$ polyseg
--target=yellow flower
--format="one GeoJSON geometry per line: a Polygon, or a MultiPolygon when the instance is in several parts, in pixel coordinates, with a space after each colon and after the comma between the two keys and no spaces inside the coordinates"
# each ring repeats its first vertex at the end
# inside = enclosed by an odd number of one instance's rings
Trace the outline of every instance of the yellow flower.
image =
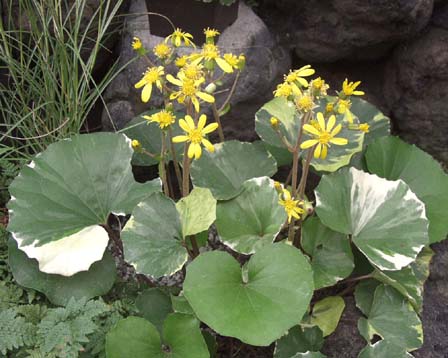
{"type": "Polygon", "coordinates": [[[308,86],[308,81],[303,78],[303,77],[307,77],[313,75],[315,72],[315,70],[311,68],[311,65],[306,65],[297,70],[292,71],[290,70],[289,74],[285,75],[285,81],[291,84],[295,82],[298,82],[301,86],[306,87],[308,86]]]}
{"type": "Polygon", "coordinates": [[[317,78],[311,81],[311,87],[313,90],[314,95],[318,97],[327,95],[327,90],[329,89],[329,85],[325,83],[325,80],[324,80],[320,77],[317,78]]]}
{"type": "Polygon", "coordinates": [[[277,89],[273,92],[275,97],[285,97],[287,98],[295,94],[297,95],[300,94],[300,89],[298,94],[297,92],[297,89],[292,87],[289,83],[285,82],[278,85],[277,84],[277,89]]]}
{"type": "Polygon", "coordinates": [[[279,192],[282,192],[283,188],[282,184],[278,181],[274,181],[274,185],[275,189],[279,192]]]}
{"type": "Polygon", "coordinates": [[[135,139],[131,141],[131,145],[134,151],[140,151],[142,149],[142,145],[141,144],[138,140],[135,139]]]}
{"type": "Polygon", "coordinates": [[[143,46],[141,41],[138,37],[134,37],[133,40],[132,44],[132,48],[136,51],[141,50],[143,46]]]}
{"type": "Polygon", "coordinates": [[[370,127],[368,123],[363,123],[358,126],[358,128],[359,130],[365,133],[369,133],[369,131],[370,127]]]}
{"type": "Polygon", "coordinates": [[[331,103],[327,103],[325,108],[325,112],[330,113],[332,113],[334,110],[334,103],[330,102],[331,103]]]}
{"type": "Polygon", "coordinates": [[[325,159],[327,155],[327,150],[330,144],[341,145],[346,145],[348,142],[348,140],[344,138],[334,138],[340,132],[342,128],[341,124],[338,124],[335,128],[336,119],[335,115],[331,115],[328,120],[327,124],[325,124],[325,120],[323,114],[319,112],[317,115],[318,128],[310,124],[306,124],[303,126],[303,130],[314,137],[314,139],[307,140],[302,143],[300,147],[303,149],[307,149],[315,146],[314,157],[317,158],[325,159]]]}
{"type": "Polygon", "coordinates": [[[172,34],[165,38],[165,42],[168,42],[170,39],[172,44],[176,47],[182,46],[182,42],[187,46],[193,46],[194,48],[194,44],[192,41],[193,37],[190,33],[184,32],[181,29],[177,28],[172,34]]]}
{"type": "Polygon", "coordinates": [[[151,96],[153,84],[155,84],[160,91],[162,88],[162,84],[161,80],[164,73],[164,69],[163,66],[153,67],[147,69],[142,78],[139,82],[135,84],[135,88],[139,88],[144,87],[141,94],[141,98],[144,103],[148,102],[151,96]]]}
{"type": "Polygon", "coordinates": [[[356,89],[361,83],[361,81],[353,82],[348,82],[348,79],[345,79],[342,86],[342,90],[345,96],[349,96],[354,95],[360,96],[366,94],[362,91],[356,90],[356,89]]]}
{"type": "Polygon", "coordinates": [[[199,119],[197,127],[196,127],[192,117],[188,115],[185,116],[185,119],[179,119],[179,126],[185,131],[185,135],[176,136],[171,140],[175,143],[188,142],[189,144],[188,150],[187,154],[190,159],[194,157],[196,159],[200,159],[202,152],[201,144],[210,152],[214,152],[214,148],[213,144],[208,141],[204,136],[214,131],[218,128],[218,123],[212,123],[206,126],[205,126],[207,119],[206,115],[202,114],[199,119]]]}
{"type": "Polygon", "coordinates": [[[343,114],[350,110],[351,106],[351,102],[352,101],[348,100],[339,99],[339,100],[337,103],[337,109],[338,113],[343,114]]]}
{"type": "Polygon", "coordinates": [[[184,76],[189,79],[198,80],[203,77],[203,66],[199,64],[187,64],[181,68],[181,76],[184,76]]]}
{"type": "Polygon", "coordinates": [[[278,119],[275,117],[271,117],[270,119],[270,123],[273,128],[276,129],[279,127],[279,123],[280,123],[278,119]]]}
{"type": "Polygon", "coordinates": [[[178,57],[175,61],[175,65],[180,68],[184,67],[187,63],[188,58],[185,54],[184,56],[178,57]]]}
{"type": "Polygon", "coordinates": [[[172,49],[166,43],[162,42],[162,43],[157,44],[153,49],[154,54],[159,58],[162,59],[166,59],[170,57],[172,53],[172,49]]]}
{"type": "Polygon", "coordinates": [[[219,31],[215,29],[214,29],[206,28],[208,29],[204,29],[204,34],[208,40],[208,38],[213,38],[219,35],[220,35],[219,31]]]}
{"type": "Polygon", "coordinates": [[[213,96],[204,92],[200,91],[199,86],[205,81],[204,78],[197,80],[190,79],[183,76],[176,78],[169,74],[166,78],[170,82],[175,85],[179,87],[179,91],[174,91],[170,96],[170,100],[176,99],[180,103],[184,103],[186,99],[190,99],[194,106],[196,112],[199,112],[200,108],[199,102],[198,98],[199,98],[206,102],[210,103],[214,103],[215,100],[213,96]]]}
{"type": "Polygon", "coordinates": [[[287,189],[283,189],[281,196],[280,194],[279,203],[282,207],[283,206],[288,216],[288,223],[290,223],[293,217],[296,219],[300,219],[300,215],[304,214],[306,212],[299,206],[303,204],[303,202],[299,200],[293,200],[291,196],[291,194],[287,189]]]}
{"type": "Polygon", "coordinates": [[[164,110],[162,110],[150,116],[146,115],[142,117],[147,120],[149,123],[154,122],[158,123],[159,127],[162,129],[169,127],[171,124],[175,123],[175,116],[172,112],[164,110]]]}
{"type": "Polygon", "coordinates": [[[198,64],[205,60],[207,68],[207,63],[211,63],[213,66],[215,62],[224,72],[229,73],[233,72],[233,68],[227,61],[220,57],[219,48],[215,44],[209,43],[205,43],[200,53],[191,55],[192,63],[194,64],[198,64]]]}
{"type": "Polygon", "coordinates": [[[296,100],[296,105],[298,109],[304,112],[306,112],[311,111],[314,107],[314,103],[312,99],[309,95],[303,95],[296,100]]]}

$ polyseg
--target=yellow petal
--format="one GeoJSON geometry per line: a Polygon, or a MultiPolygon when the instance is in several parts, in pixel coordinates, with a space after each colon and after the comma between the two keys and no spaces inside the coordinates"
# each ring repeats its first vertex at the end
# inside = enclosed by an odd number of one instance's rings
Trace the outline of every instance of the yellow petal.
{"type": "Polygon", "coordinates": [[[320,157],[321,151],[321,149],[322,145],[318,144],[320,145],[317,145],[314,151],[314,158],[316,158],[316,159],[320,157]]]}
{"type": "Polygon", "coordinates": [[[194,157],[195,153],[195,145],[197,144],[191,143],[190,144],[188,149],[188,153],[187,154],[190,159],[192,159],[194,157]]]}
{"type": "Polygon", "coordinates": [[[308,87],[308,81],[300,77],[296,80],[303,86],[306,87],[308,87]]]}
{"type": "Polygon", "coordinates": [[[202,149],[200,145],[201,144],[195,144],[194,149],[194,151],[195,159],[199,159],[201,157],[202,153],[202,149]]]}
{"type": "Polygon", "coordinates": [[[223,59],[218,57],[215,60],[218,65],[223,71],[227,73],[231,73],[233,72],[233,68],[232,67],[228,62],[223,59]]]}
{"type": "Polygon", "coordinates": [[[219,127],[218,123],[212,123],[208,125],[202,130],[202,134],[205,134],[203,135],[210,133],[214,131],[219,127]]]}
{"type": "Polygon", "coordinates": [[[326,131],[329,132],[331,131],[334,126],[336,122],[336,118],[335,115],[331,115],[329,118],[328,123],[327,121],[327,126],[326,131]]]}
{"type": "Polygon", "coordinates": [[[361,96],[365,94],[365,92],[363,91],[354,91],[353,94],[359,96],[361,96]]]}
{"type": "Polygon", "coordinates": [[[137,89],[143,87],[146,83],[147,82],[143,79],[141,80],[135,84],[135,88],[137,89]]]}
{"type": "Polygon", "coordinates": [[[209,141],[207,139],[203,138],[202,141],[202,143],[209,152],[214,152],[214,148],[213,144],[209,141]]]}
{"type": "Polygon", "coordinates": [[[318,136],[320,135],[320,133],[314,126],[307,124],[306,123],[303,127],[303,129],[307,132],[315,135],[318,136]]]}
{"type": "Polygon", "coordinates": [[[330,138],[330,143],[332,143],[336,145],[344,145],[348,144],[348,140],[344,138],[332,138],[331,140],[330,138]]]}
{"type": "Polygon", "coordinates": [[[199,102],[197,98],[194,96],[192,96],[191,99],[191,101],[193,104],[196,112],[199,112],[200,108],[199,102]]]}
{"type": "Polygon", "coordinates": [[[189,137],[185,135],[178,135],[180,136],[176,136],[172,138],[172,142],[175,143],[179,143],[184,142],[189,140],[189,137]]]}
{"type": "Polygon", "coordinates": [[[213,103],[215,102],[215,98],[212,95],[202,92],[199,91],[195,94],[204,101],[209,103],[213,103]]]}
{"type": "Polygon", "coordinates": [[[342,125],[340,124],[338,124],[332,131],[330,134],[332,138],[333,137],[336,136],[341,130],[342,129],[342,125]]]}
{"type": "Polygon", "coordinates": [[[318,112],[317,115],[317,120],[319,125],[321,129],[321,131],[325,131],[326,126],[325,125],[325,120],[323,114],[320,112],[318,112]]]}
{"type": "Polygon", "coordinates": [[[185,118],[186,123],[190,130],[196,129],[195,128],[195,124],[193,119],[190,115],[186,115],[185,118]]]}
{"type": "Polygon", "coordinates": [[[301,149],[307,149],[317,144],[318,142],[318,140],[316,140],[312,139],[314,140],[309,140],[305,141],[300,145],[301,149]]]}
{"type": "Polygon", "coordinates": [[[325,159],[327,156],[327,151],[328,149],[326,145],[322,145],[322,149],[320,157],[321,159],[325,159]]]}
{"type": "Polygon", "coordinates": [[[152,84],[148,84],[144,86],[141,94],[141,98],[144,103],[148,102],[151,96],[152,90],[152,84]]]}
{"type": "Polygon", "coordinates": [[[185,132],[189,133],[191,130],[189,126],[185,120],[183,119],[179,119],[179,125],[185,132]]]}
{"type": "Polygon", "coordinates": [[[171,83],[176,85],[180,87],[181,85],[182,87],[182,81],[176,78],[170,74],[169,73],[166,77],[167,80],[171,83]]]}
{"type": "Polygon", "coordinates": [[[202,130],[204,127],[206,123],[207,119],[206,115],[204,114],[202,114],[199,119],[197,128],[200,130],[202,130]]]}
{"type": "Polygon", "coordinates": [[[315,72],[315,70],[310,68],[308,69],[300,69],[297,71],[297,75],[302,76],[300,77],[305,77],[313,75],[315,72]]]}
{"type": "Polygon", "coordinates": [[[283,196],[285,200],[286,202],[286,200],[290,200],[291,199],[291,195],[289,191],[285,189],[283,191],[283,196]]]}
{"type": "Polygon", "coordinates": [[[170,100],[176,99],[178,96],[179,98],[180,92],[172,92],[174,93],[170,94],[170,100]]]}

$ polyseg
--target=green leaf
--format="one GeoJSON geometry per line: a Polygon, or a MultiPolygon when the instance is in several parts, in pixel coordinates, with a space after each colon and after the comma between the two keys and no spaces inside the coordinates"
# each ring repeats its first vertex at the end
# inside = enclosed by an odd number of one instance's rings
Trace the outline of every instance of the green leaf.
{"type": "Polygon", "coordinates": [[[130,161],[133,151],[128,138],[121,134],[103,133],[75,135],[70,139],[51,144],[45,151],[38,155],[29,165],[24,167],[10,186],[11,200],[8,204],[10,215],[9,229],[22,250],[26,252],[28,257],[39,260],[39,269],[44,272],[70,276],[78,272],[88,270],[92,263],[101,259],[109,241],[108,232],[98,224],[105,224],[111,212],[119,214],[129,213],[142,198],[160,189],[160,180],[143,184],[135,182],[131,169],[130,161]]]}
{"type": "Polygon", "coordinates": [[[308,306],[313,292],[312,271],[306,259],[296,248],[280,243],[265,247],[257,251],[242,270],[237,261],[228,253],[216,251],[203,253],[188,266],[184,287],[184,294],[198,317],[202,321],[221,335],[235,337],[248,344],[266,346],[272,343],[300,321],[308,306]]]}
{"type": "MultiPolygon", "coordinates": [[[[161,137],[161,130],[157,124],[155,123],[148,124],[148,121],[141,116],[146,115],[151,115],[159,111],[159,109],[155,110],[152,110],[145,112],[131,120],[127,126],[121,132],[133,140],[135,139],[139,141],[144,149],[158,157],[153,158],[143,153],[134,152],[132,159],[132,164],[139,166],[149,166],[158,164],[159,160],[157,158],[160,158],[162,142],[161,137]]],[[[182,156],[184,148],[184,143],[173,143],[178,161],[182,156]]],[[[183,133],[178,124],[178,121],[171,126],[172,130],[173,136],[179,135],[183,133]]],[[[182,117],[182,113],[175,113],[178,119],[182,117]]],[[[171,154],[169,154],[167,159],[171,159],[171,154]]],[[[169,143],[167,137],[167,145],[169,143]]]]}
{"type": "Polygon", "coordinates": [[[405,348],[396,345],[387,340],[381,340],[373,344],[369,344],[362,350],[358,356],[358,358],[392,358],[390,357],[397,358],[413,358],[413,356],[407,352],[405,348]]]}
{"type": "Polygon", "coordinates": [[[176,208],[179,213],[182,225],[182,233],[184,238],[187,236],[197,234],[206,230],[207,230],[216,218],[216,200],[209,189],[195,187],[189,195],[183,198],[176,203],[176,208]]]}
{"type": "Polygon", "coordinates": [[[356,287],[354,297],[355,295],[356,305],[367,317],[369,315],[373,302],[374,294],[375,290],[380,284],[379,282],[373,279],[369,279],[358,283],[356,287]]]}
{"type": "Polygon", "coordinates": [[[218,203],[216,227],[221,241],[236,251],[245,254],[251,254],[263,247],[272,243],[281,229],[286,219],[285,209],[278,204],[279,198],[277,190],[275,189],[273,180],[266,177],[249,179],[243,185],[243,191],[236,197],[228,201],[222,201],[218,203]]]}
{"type": "Polygon", "coordinates": [[[252,178],[264,176],[271,176],[276,172],[277,168],[275,160],[271,155],[258,145],[236,141],[228,141],[215,145],[215,153],[210,153],[205,150],[200,160],[194,160],[191,166],[191,176],[193,184],[198,187],[209,188],[217,200],[228,200],[238,195],[242,190],[242,186],[245,181],[252,178]]]}
{"type": "Polygon", "coordinates": [[[326,358],[326,356],[319,352],[306,352],[304,353],[297,353],[293,356],[290,358],[326,358]]]}
{"type": "Polygon", "coordinates": [[[293,146],[297,143],[297,139],[301,124],[301,120],[297,112],[294,104],[282,97],[278,97],[266,103],[255,115],[255,129],[260,138],[266,143],[275,147],[284,148],[284,145],[276,132],[275,132],[270,123],[270,118],[273,117],[277,118],[280,122],[279,129],[281,133],[287,140],[290,145],[293,146]]]}
{"type": "Polygon", "coordinates": [[[369,126],[369,132],[365,134],[363,144],[363,151],[354,155],[351,160],[350,166],[354,166],[358,169],[366,170],[365,157],[365,152],[368,145],[376,139],[382,137],[390,135],[390,119],[381,112],[377,107],[366,101],[360,98],[352,97],[351,100],[352,102],[351,111],[354,115],[354,120],[360,123],[367,123],[369,126]]]}
{"type": "Polygon", "coordinates": [[[182,293],[177,296],[173,295],[171,295],[171,299],[172,307],[175,312],[186,314],[194,315],[194,312],[189,303],[183,294],[182,293]]]}
{"type": "Polygon", "coordinates": [[[155,326],[153,325],[145,319],[133,316],[120,320],[108,333],[106,337],[106,352],[107,358],[122,358],[126,357],[141,358],[148,357],[161,358],[165,357],[161,349],[161,342],[159,334],[155,326]]]}
{"type": "Polygon", "coordinates": [[[43,293],[53,304],[63,306],[67,304],[72,297],[78,300],[82,298],[88,299],[105,294],[111,289],[115,281],[116,275],[115,259],[107,251],[101,260],[96,262],[86,271],[80,272],[70,277],[54,274],[47,274],[39,270],[37,261],[33,259],[28,258],[24,252],[18,249],[16,241],[10,239],[8,243],[8,249],[9,256],[8,260],[9,266],[17,283],[22,286],[33,289],[43,293]]]}
{"type": "Polygon", "coordinates": [[[126,357],[139,358],[209,358],[207,346],[199,328],[199,323],[193,316],[176,313],[168,316],[164,323],[163,330],[163,339],[161,339],[157,330],[154,326],[143,318],[135,317],[129,317],[118,322],[116,326],[110,330],[106,337],[106,354],[108,358],[122,358],[126,357]]]}
{"type": "Polygon", "coordinates": [[[305,328],[299,325],[297,325],[290,329],[286,335],[277,340],[274,353],[274,358],[289,358],[294,357],[296,353],[317,352],[322,348],[324,341],[322,332],[319,327],[305,328]]]}
{"type": "Polygon", "coordinates": [[[389,181],[353,168],[345,168],[337,173],[323,176],[315,191],[316,197],[316,211],[323,224],[338,232],[352,235],[352,241],[369,260],[380,269],[387,270],[398,270],[408,265],[416,259],[417,255],[428,242],[427,231],[428,222],[426,218],[424,205],[403,181],[389,181]]]}
{"type": "Polygon", "coordinates": [[[135,304],[137,308],[144,318],[150,322],[157,328],[159,332],[162,332],[163,323],[168,315],[173,312],[170,296],[159,288],[149,288],[141,293],[137,298],[135,304]]]}
{"type": "Polygon", "coordinates": [[[125,259],[135,268],[137,272],[155,277],[159,277],[172,274],[180,270],[188,258],[188,253],[183,245],[180,219],[174,202],[161,193],[155,193],[140,203],[134,210],[131,217],[124,227],[121,237],[123,242],[125,259]]]}
{"type": "Polygon", "coordinates": [[[395,345],[404,348],[408,351],[414,350],[420,347],[423,342],[422,324],[416,313],[408,301],[397,291],[392,287],[381,284],[375,290],[373,301],[367,319],[361,317],[358,322],[358,328],[365,339],[370,342],[375,334],[395,345]]]}
{"type": "Polygon", "coordinates": [[[265,150],[271,154],[275,159],[278,167],[283,166],[291,165],[293,159],[293,155],[290,151],[285,148],[282,148],[274,146],[262,141],[255,141],[254,144],[261,145],[265,148],[265,150]]]}
{"type": "Polygon", "coordinates": [[[399,271],[383,271],[375,270],[372,277],[393,287],[409,300],[409,301],[417,312],[421,313],[423,304],[423,294],[424,284],[429,275],[429,266],[434,252],[429,248],[425,247],[419,254],[414,262],[399,271]]]}
{"type": "Polygon", "coordinates": [[[313,307],[311,318],[311,324],[317,325],[322,331],[324,337],[328,336],[336,330],[338,324],[343,312],[345,308],[345,303],[342,297],[338,296],[331,296],[323,299],[317,302],[313,307]]]}
{"type": "Polygon", "coordinates": [[[312,217],[303,222],[302,233],[302,246],[306,253],[311,256],[311,264],[313,271],[315,289],[334,285],[337,282],[347,277],[352,273],[354,266],[354,260],[349,241],[346,235],[334,231],[323,225],[318,217],[312,217]]]}
{"type": "Polygon", "coordinates": [[[367,164],[369,171],[390,180],[394,180],[401,179],[406,182],[419,199],[425,203],[427,216],[429,221],[429,242],[433,243],[446,239],[448,232],[448,221],[446,215],[448,211],[448,176],[444,171],[439,163],[428,154],[415,146],[406,143],[395,137],[385,137],[377,140],[368,147],[366,155],[367,164]]]}

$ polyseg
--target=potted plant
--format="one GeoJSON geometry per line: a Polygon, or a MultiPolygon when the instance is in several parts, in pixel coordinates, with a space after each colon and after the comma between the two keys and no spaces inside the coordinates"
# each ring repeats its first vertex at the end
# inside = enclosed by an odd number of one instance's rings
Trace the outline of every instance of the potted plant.
{"type": "Polygon", "coordinates": [[[216,29],[221,32],[233,23],[236,19],[238,15],[238,10],[239,0],[146,0],[147,8],[150,13],[150,30],[152,34],[159,36],[165,37],[173,32],[173,29],[167,20],[160,16],[154,15],[154,13],[163,15],[169,18],[173,23],[177,27],[192,34],[195,39],[205,39],[203,35],[203,29],[209,27],[216,29]]]}

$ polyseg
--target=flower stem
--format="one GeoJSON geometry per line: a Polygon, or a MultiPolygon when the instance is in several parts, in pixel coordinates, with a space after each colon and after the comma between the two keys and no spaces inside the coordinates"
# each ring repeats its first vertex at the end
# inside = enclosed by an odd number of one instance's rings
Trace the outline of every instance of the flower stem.
{"type": "Polygon", "coordinates": [[[188,157],[188,149],[190,144],[187,142],[185,145],[183,160],[183,167],[182,188],[182,196],[184,197],[188,195],[189,193],[189,180],[190,164],[190,160],[188,157]]]}
{"type": "Polygon", "coordinates": [[[304,197],[306,186],[310,165],[312,158],[313,152],[310,148],[309,150],[305,161],[305,165],[303,166],[301,180],[300,180],[298,197],[301,199],[304,199],[304,197]]]}
{"type": "Polygon", "coordinates": [[[216,105],[215,101],[212,105],[213,115],[216,122],[217,124],[218,122],[218,132],[220,140],[222,143],[225,140],[222,126],[219,113],[216,106],[216,105]]]}
{"type": "Polygon", "coordinates": [[[166,196],[170,197],[170,194],[168,185],[167,180],[167,176],[165,164],[166,141],[166,135],[164,131],[162,131],[161,155],[159,170],[162,181],[164,193],[166,196]]]}
{"type": "Polygon", "coordinates": [[[234,82],[228,95],[226,99],[222,105],[219,109],[218,112],[222,112],[229,102],[234,93],[236,89],[237,83],[240,76],[240,72],[238,72],[235,78],[234,82]]]}
{"type": "Polygon", "coordinates": [[[189,238],[192,246],[193,256],[192,258],[194,258],[198,256],[200,254],[199,249],[195,235],[191,235],[189,238]]]}
{"type": "Polygon", "coordinates": [[[182,178],[180,170],[178,161],[177,160],[177,156],[175,151],[174,144],[172,141],[173,135],[171,127],[169,127],[168,134],[169,134],[170,148],[172,158],[174,166],[175,172],[179,187],[179,190],[181,184],[182,178]]]}

